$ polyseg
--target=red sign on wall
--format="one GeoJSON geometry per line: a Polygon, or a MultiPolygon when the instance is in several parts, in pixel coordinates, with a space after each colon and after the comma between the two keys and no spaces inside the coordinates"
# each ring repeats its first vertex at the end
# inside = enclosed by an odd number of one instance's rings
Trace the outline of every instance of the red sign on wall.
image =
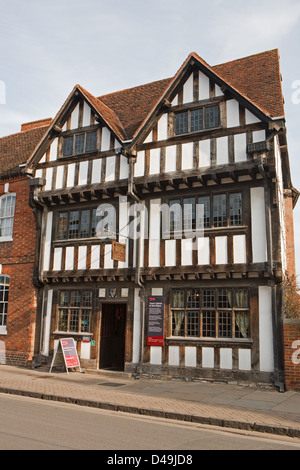
{"type": "Polygon", "coordinates": [[[148,325],[147,346],[164,346],[164,296],[150,296],[148,306],[148,325]]]}

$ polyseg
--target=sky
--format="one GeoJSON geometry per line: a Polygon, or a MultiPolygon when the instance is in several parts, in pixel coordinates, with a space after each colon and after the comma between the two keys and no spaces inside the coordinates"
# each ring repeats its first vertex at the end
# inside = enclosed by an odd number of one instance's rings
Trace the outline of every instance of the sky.
{"type": "MultiPolygon", "coordinates": [[[[238,0],[154,0],[150,2],[143,0],[42,0],[0,0],[0,137],[19,132],[22,123],[55,116],[75,85],[79,84],[97,96],[154,81],[174,76],[190,52],[196,51],[210,65],[214,65],[272,49],[279,49],[286,119],[289,154],[293,185],[300,190],[300,61],[300,0],[249,0],[245,3],[238,0]]],[[[294,211],[297,274],[300,276],[300,199],[294,211]]]]}

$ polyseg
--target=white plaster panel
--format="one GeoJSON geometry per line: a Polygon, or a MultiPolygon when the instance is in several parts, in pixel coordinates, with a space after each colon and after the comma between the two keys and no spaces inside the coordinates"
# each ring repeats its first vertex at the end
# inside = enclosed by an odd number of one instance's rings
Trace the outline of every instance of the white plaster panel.
{"type": "Polygon", "coordinates": [[[189,143],[182,144],[182,170],[186,170],[194,168],[193,167],[193,143],[191,142],[189,143]]]}
{"type": "Polygon", "coordinates": [[[274,368],[273,334],[272,321],[272,288],[265,286],[260,286],[259,289],[259,350],[260,366],[260,370],[266,372],[273,372],[274,368]]]}
{"type": "Polygon", "coordinates": [[[51,321],[52,306],[53,294],[53,290],[51,289],[47,291],[44,291],[44,297],[47,296],[46,302],[46,309],[44,322],[43,326],[42,341],[42,348],[41,352],[44,356],[48,356],[49,354],[50,331],[51,321]]]}
{"type": "Polygon", "coordinates": [[[133,332],[133,351],[132,360],[133,364],[137,364],[139,362],[140,354],[140,342],[141,320],[141,306],[139,294],[139,290],[137,287],[134,291],[134,299],[133,332]]]}
{"type": "Polygon", "coordinates": [[[251,350],[249,349],[239,349],[238,352],[238,366],[239,370],[245,370],[250,371],[251,369],[251,350]]]}
{"type": "Polygon", "coordinates": [[[254,143],[259,142],[265,141],[266,139],[266,134],[265,130],[261,130],[257,131],[253,131],[252,135],[253,141],[254,143]]]}
{"type": "Polygon", "coordinates": [[[206,265],[210,264],[210,254],[209,237],[199,237],[197,241],[198,241],[198,264],[201,265],[206,265]]]}
{"type": "Polygon", "coordinates": [[[150,159],[149,174],[159,174],[160,172],[160,155],[161,149],[159,148],[155,149],[151,149],[150,152],[150,159]]]}
{"type": "Polygon", "coordinates": [[[111,133],[108,128],[104,127],[103,129],[102,127],[101,144],[101,151],[106,151],[110,149],[110,143],[111,133]]]}
{"type": "Polygon", "coordinates": [[[193,263],[193,240],[192,238],[188,238],[186,239],[182,239],[181,242],[181,265],[183,266],[192,265],[193,263]]]}
{"type": "Polygon", "coordinates": [[[62,254],[62,247],[56,247],[54,250],[53,271],[57,271],[61,270],[62,254]]]}
{"type": "Polygon", "coordinates": [[[153,287],[155,288],[151,288],[151,295],[156,296],[162,296],[163,294],[163,288],[157,287],[153,287]]]}
{"type": "Polygon", "coordinates": [[[176,171],[177,150],[177,145],[173,145],[171,146],[166,147],[165,164],[165,171],[167,172],[171,172],[176,171]]]}
{"type": "Polygon", "coordinates": [[[91,269],[99,269],[100,265],[100,246],[98,245],[92,245],[91,248],[91,269]]]}
{"type": "Polygon", "coordinates": [[[215,95],[216,97],[223,96],[224,96],[224,93],[222,92],[220,87],[216,84],[215,85],[215,95]]]}
{"type": "Polygon", "coordinates": [[[204,100],[209,99],[210,95],[210,89],[209,78],[204,74],[200,71],[199,72],[199,100],[204,100]]]}
{"type": "Polygon", "coordinates": [[[172,101],[171,105],[173,106],[177,106],[178,104],[178,95],[176,95],[172,101]]]}
{"type": "Polygon", "coordinates": [[[78,185],[86,185],[87,183],[88,172],[88,168],[89,162],[87,161],[81,161],[79,165],[79,172],[78,181],[78,185]]]}
{"type": "Polygon", "coordinates": [[[106,158],[106,169],[105,180],[106,182],[113,181],[114,181],[115,177],[115,162],[116,158],[115,156],[111,156],[106,158]]]}
{"type": "Polygon", "coordinates": [[[161,201],[160,199],[150,200],[150,212],[149,235],[149,266],[156,267],[160,266],[160,207],[161,201]]]}
{"type": "Polygon", "coordinates": [[[218,236],[220,237],[215,237],[216,260],[216,264],[227,264],[228,260],[227,245],[227,236],[218,236]]]}
{"type": "Polygon", "coordinates": [[[236,127],[240,125],[239,116],[239,103],[235,100],[228,100],[227,102],[226,100],[227,114],[227,126],[228,128],[232,127],[236,127]]]}
{"type": "Polygon", "coordinates": [[[220,368],[223,369],[232,369],[232,348],[220,348],[220,368]]]}
{"type": "Polygon", "coordinates": [[[72,246],[68,247],[66,247],[65,266],[65,270],[73,270],[74,268],[74,247],[72,246]]]}
{"type": "Polygon", "coordinates": [[[267,262],[267,249],[266,226],[265,203],[264,190],[263,186],[256,188],[251,188],[250,192],[251,198],[251,222],[252,244],[253,262],[267,262]]]}
{"type": "Polygon", "coordinates": [[[68,165],[67,178],[67,187],[72,187],[74,186],[75,178],[75,164],[73,163],[68,165]]]}
{"type": "Polygon", "coordinates": [[[260,122],[260,120],[252,113],[248,110],[246,108],[245,113],[245,115],[246,125],[260,122]]]}
{"type": "Polygon", "coordinates": [[[196,367],[197,363],[196,358],[196,347],[192,346],[186,346],[185,349],[185,366],[188,367],[196,367]]]}
{"type": "Polygon", "coordinates": [[[234,154],[235,162],[239,162],[246,161],[247,159],[247,145],[246,134],[244,133],[242,134],[238,134],[234,136],[234,154]]]}
{"type": "Polygon", "coordinates": [[[50,148],[49,161],[53,161],[57,160],[58,141],[58,138],[55,138],[53,142],[51,143],[50,148]]]}
{"type": "Polygon", "coordinates": [[[144,143],[149,143],[153,141],[153,131],[151,131],[148,135],[146,139],[145,138],[144,143]]]}
{"type": "Polygon", "coordinates": [[[64,167],[63,165],[59,165],[56,170],[56,189],[60,189],[63,188],[64,169],[64,167]]]}
{"type": "Polygon", "coordinates": [[[216,139],[217,141],[217,163],[218,165],[223,164],[227,164],[228,162],[228,138],[226,135],[225,137],[221,137],[216,139]]]}
{"type": "Polygon", "coordinates": [[[205,368],[213,368],[214,366],[214,348],[210,347],[203,347],[202,350],[202,367],[205,368]]]}
{"type": "Polygon", "coordinates": [[[193,102],[193,75],[192,73],[185,83],[183,87],[183,104],[193,102]]]}
{"type": "Polygon", "coordinates": [[[157,365],[161,365],[162,363],[162,347],[158,346],[151,346],[150,349],[150,364],[157,365]]]}
{"type": "Polygon", "coordinates": [[[71,118],[70,129],[76,129],[78,128],[79,118],[79,103],[78,103],[73,111],[71,115],[71,118]]]}
{"type": "Polygon", "coordinates": [[[52,189],[53,177],[53,167],[50,167],[46,169],[46,181],[45,188],[43,188],[47,191],[52,189]]]}
{"type": "Polygon", "coordinates": [[[176,264],[176,240],[165,240],[165,265],[168,266],[175,266],[176,264]]]}
{"type": "Polygon", "coordinates": [[[179,366],[179,346],[169,346],[169,365],[174,366],[179,366]]]}
{"type": "Polygon", "coordinates": [[[237,264],[241,263],[244,264],[247,262],[246,255],[246,236],[244,235],[236,235],[234,236],[233,237],[233,247],[234,263],[237,264]]]}
{"type": "Polygon", "coordinates": [[[51,211],[52,212],[48,212],[46,216],[45,231],[44,253],[43,258],[43,269],[44,271],[48,271],[50,267],[50,256],[51,248],[52,228],[53,216],[53,212],[51,211]]]}
{"type": "Polygon", "coordinates": [[[83,127],[90,126],[91,120],[91,109],[89,105],[84,101],[83,110],[83,127]]]}
{"type": "Polygon", "coordinates": [[[125,244],[126,244],[126,261],[124,262],[119,262],[118,267],[120,268],[124,268],[128,267],[128,257],[129,251],[128,247],[128,243],[129,225],[128,227],[129,221],[129,214],[128,212],[129,208],[129,204],[126,200],[124,201],[121,200],[119,203],[120,210],[119,211],[119,242],[125,244]]]}
{"type": "Polygon", "coordinates": [[[35,178],[42,178],[43,176],[43,170],[41,169],[39,169],[35,171],[35,178]]]}
{"type": "Polygon", "coordinates": [[[90,359],[91,346],[91,342],[85,342],[81,341],[81,349],[80,358],[83,359],[90,359]]]}
{"type": "Polygon", "coordinates": [[[104,262],[104,269],[111,269],[113,268],[112,251],[112,246],[111,244],[107,244],[105,245],[104,262]]]}
{"type": "Polygon", "coordinates": [[[82,245],[84,246],[78,246],[78,269],[86,269],[87,253],[87,246],[82,245]]]}
{"type": "Polygon", "coordinates": [[[211,165],[210,146],[210,140],[204,140],[199,142],[199,166],[202,167],[207,167],[211,165]]]}
{"type": "Polygon", "coordinates": [[[166,140],[168,137],[168,114],[163,114],[159,120],[158,123],[158,140],[166,140]]]}
{"type": "Polygon", "coordinates": [[[136,161],[134,165],[134,175],[135,177],[139,177],[144,176],[145,170],[145,151],[139,151],[138,153],[137,151],[137,156],[136,161]]]}
{"type": "Polygon", "coordinates": [[[102,163],[102,159],[96,159],[92,161],[92,170],[91,183],[93,184],[102,182],[101,181],[101,175],[102,163]]]}
{"type": "Polygon", "coordinates": [[[121,155],[120,158],[120,179],[126,179],[128,178],[129,170],[128,160],[125,156],[121,155]]]}

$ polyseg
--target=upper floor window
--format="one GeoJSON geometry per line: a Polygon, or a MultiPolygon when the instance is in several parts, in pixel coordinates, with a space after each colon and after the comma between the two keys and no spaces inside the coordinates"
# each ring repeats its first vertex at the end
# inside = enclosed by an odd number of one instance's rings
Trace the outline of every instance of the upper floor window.
{"type": "Polygon", "coordinates": [[[9,276],[1,275],[0,276],[0,334],[2,330],[6,331],[7,317],[8,298],[9,290],[9,276]]]}
{"type": "Polygon", "coordinates": [[[68,156],[77,155],[90,152],[97,150],[97,134],[95,130],[91,132],[86,132],[78,134],[68,136],[64,137],[63,142],[63,156],[68,156]]]}
{"type": "Polygon", "coordinates": [[[13,234],[13,226],[15,209],[15,205],[16,195],[14,194],[6,194],[0,197],[0,240],[7,239],[11,239],[13,234]]]}
{"type": "Polygon", "coordinates": [[[176,135],[208,129],[219,127],[220,123],[219,107],[218,105],[214,105],[186,111],[180,112],[175,115],[175,131],[176,135]]]}

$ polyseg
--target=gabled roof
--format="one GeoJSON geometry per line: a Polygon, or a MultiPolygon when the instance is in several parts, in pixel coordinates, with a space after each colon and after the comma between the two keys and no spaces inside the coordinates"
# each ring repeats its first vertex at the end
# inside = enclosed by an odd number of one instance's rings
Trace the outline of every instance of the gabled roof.
{"type": "Polygon", "coordinates": [[[4,137],[0,138],[0,177],[3,177],[15,174],[20,172],[20,165],[24,165],[38,143],[46,132],[49,126],[48,125],[37,127],[4,137]]]}

